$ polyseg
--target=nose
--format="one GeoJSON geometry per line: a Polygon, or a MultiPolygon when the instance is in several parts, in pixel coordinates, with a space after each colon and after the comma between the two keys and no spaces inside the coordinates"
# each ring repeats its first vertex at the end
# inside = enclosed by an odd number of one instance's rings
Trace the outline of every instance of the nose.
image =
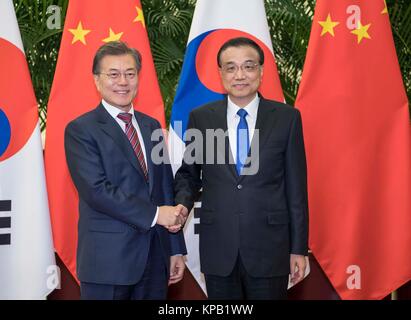
{"type": "Polygon", "coordinates": [[[124,73],[120,73],[120,78],[119,76],[118,84],[122,84],[123,85],[128,84],[128,79],[127,81],[126,74],[124,73]]]}
{"type": "Polygon", "coordinates": [[[236,70],[235,75],[235,79],[244,79],[245,77],[245,73],[241,67],[240,67],[236,70]]]}

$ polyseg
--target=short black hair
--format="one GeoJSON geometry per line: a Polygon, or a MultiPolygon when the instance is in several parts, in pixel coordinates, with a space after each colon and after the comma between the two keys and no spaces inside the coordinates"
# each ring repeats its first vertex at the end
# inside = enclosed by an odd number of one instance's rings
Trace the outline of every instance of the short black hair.
{"type": "Polygon", "coordinates": [[[131,55],[135,61],[137,70],[139,73],[141,69],[142,59],[140,52],[134,48],[130,48],[125,42],[119,41],[111,41],[101,46],[97,51],[95,55],[93,61],[92,72],[95,76],[100,73],[100,61],[106,56],[110,56],[131,55]]]}
{"type": "Polygon", "coordinates": [[[262,49],[256,42],[249,38],[245,37],[236,37],[238,38],[234,38],[230,39],[223,44],[219,50],[217,56],[217,62],[219,67],[221,67],[221,62],[220,58],[222,53],[227,49],[231,47],[239,47],[246,46],[251,47],[256,50],[259,56],[259,64],[262,66],[264,63],[264,53],[262,49]]]}

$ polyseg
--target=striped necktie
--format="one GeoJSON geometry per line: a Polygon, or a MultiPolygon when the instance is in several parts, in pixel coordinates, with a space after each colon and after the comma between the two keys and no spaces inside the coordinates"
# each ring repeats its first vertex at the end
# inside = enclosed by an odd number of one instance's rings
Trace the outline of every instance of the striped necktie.
{"type": "Polygon", "coordinates": [[[135,153],[138,159],[138,161],[142,170],[144,174],[145,180],[148,181],[148,173],[144,157],[144,154],[139,140],[138,135],[136,130],[132,124],[132,115],[129,113],[119,113],[118,118],[122,120],[125,124],[125,133],[132,146],[135,153]]]}

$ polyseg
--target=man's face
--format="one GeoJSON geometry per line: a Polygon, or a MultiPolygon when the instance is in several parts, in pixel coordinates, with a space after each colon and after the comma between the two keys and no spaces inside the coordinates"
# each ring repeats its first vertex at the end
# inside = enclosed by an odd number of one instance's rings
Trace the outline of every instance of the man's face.
{"type": "Polygon", "coordinates": [[[221,53],[220,60],[221,63],[220,74],[222,81],[224,87],[231,99],[234,103],[241,107],[245,106],[254,98],[262,80],[263,72],[263,68],[259,64],[259,57],[258,53],[254,48],[247,46],[241,46],[239,47],[229,47],[221,53]]]}
{"type": "Polygon", "coordinates": [[[137,93],[138,79],[138,75],[135,61],[130,54],[116,56],[112,55],[105,56],[100,62],[100,74],[94,76],[95,85],[104,100],[110,104],[126,112],[130,110],[131,104],[137,93]]]}

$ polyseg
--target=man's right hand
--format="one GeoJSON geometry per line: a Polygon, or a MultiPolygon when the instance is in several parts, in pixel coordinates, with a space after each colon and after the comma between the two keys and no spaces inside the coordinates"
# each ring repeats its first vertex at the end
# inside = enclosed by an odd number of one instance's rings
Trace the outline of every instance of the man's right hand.
{"type": "Polygon", "coordinates": [[[179,231],[184,225],[188,217],[189,211],[188,213],[188,209],[184,206],[180,204],[179,204],[175,207],[177,211],[178,213],[179,211],[180,218],[181,223],[176,225],[166,227],[170,232],[175,233],[179,231]]]}
{"type": "Polygon", "coordinates": [[[187,208],[181,204],[178,204],[176,207],[176,208],[179,212],[182,217],[184,218],[184,223],[187,218],[189,213],[187,208]]]}
{"type": "Polygon", "coordinates": [[[173,226],[178,225],[182,225],[184,222],[184,217],[180,215],[180,210],[175,207],[171,206],[161,206],[160,208],[159,206],[159,211],[157,220],[157,224],[161,225],[165,227],[173,226]]]}

